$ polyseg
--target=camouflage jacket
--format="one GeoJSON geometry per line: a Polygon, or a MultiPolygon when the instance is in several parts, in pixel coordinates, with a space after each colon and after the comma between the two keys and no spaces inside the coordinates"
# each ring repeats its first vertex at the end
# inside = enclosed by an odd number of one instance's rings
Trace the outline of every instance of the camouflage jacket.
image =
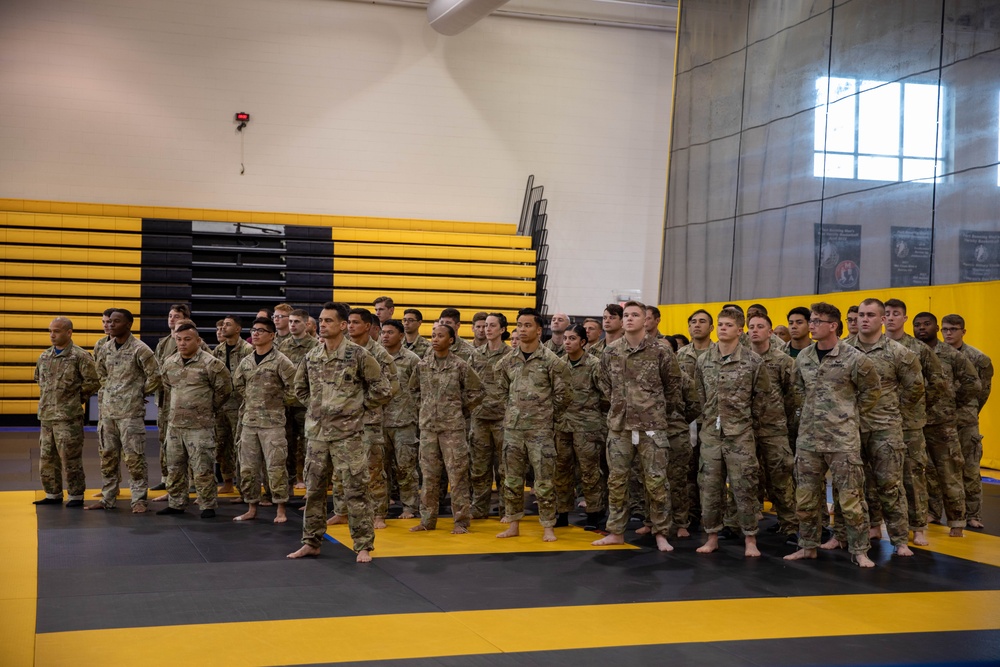
{"type": "Polygon", "coordinates": [[[695,349],[692,343],[679,348],[677,355],[677,360],[680,367],[687,375],[693,379],[695,375],[698,359],[707,352],[707,348],[702,350],[695,349]]]}
{"type": "Polygon", "coordinates": [[[240,423],[245,427],[268,428],[283,427],[287,421],[285,407],[294,401],[294,383],[296,368],[289,358],[273,347],[271,352],[264,357],[258,365],[253,351],[240,361],[233,375],[234,393],[241,405],[240,414],[240,423]]]}
{"type": "Polygon", "coordinates": [[[310,350],[321,343],[313,336],[306,335],[301,338],[297,339],[291,336],[288,337],[279,344],[275,342],[275,347],[291,361],[293,365],[298,366],[310,350]]]}
{"type": "MultiPolygon", "coordinates": [[[[254,352],[254,348],[244,339],[238,337],[237,341],[229,355],[229,363],[226,365],[226,354],[227,344],[223,342],[217,345],[212,352],[213,356],[224,363],[232,376],[242,361],[248,356],[252,356],[254,352]]],[[[242,400],[242,395],[232,391],[226,403],[222,406],[221,410],[225,411],[234,410],[239,410],[242,400]]]]}
{"type": "Polygon", "coordinates": [[[880,381],[872,361],[856,349],[839,340],[820,362],[815,343],[800,351],[796,359],[795,379],[796,389],[803,396],[796,446],[799,450],[818,452],[861,452],[859,413],[869,412],[878,402],[880,381]]]}
{"type": "Polygon", "coordinates": [[[937,403],[943,395],[947,393],[947,383],[938,357],[928,346],[909,334],[904,333],[903,337],[897,341],[917,356],[924,382],[924,400],[911,404],[900,403],[900,409],[904,430],[922,429],[927,423],[927,406],[937,403]]]}
{"type": "Polygon", "coordinates": [[[366,410],[378,409],[392,398],[392,388],[388,378],[374,357],[363,348],[344,338],[338,348],[328,353],[324,345],[319,345],[309,351],[297,369],[294,384],[296,397],[306,408],[305,432],[307,439],[332,441],[364,430],[363,418],[366,410]]]}
{"type": "Polygon", "coordinates": [[[958,426],[966,426],[978,424],[978,415],[982,410],[991,393],[992,379],[994,371],[990,357],[968,344],[964,344],[958,351],[969,359],[976,370],[980,380],[981,388],[974,407],[971,403],[958,410],[958,426]]]}
{"type": "Polygon", "coordinates": [[[472,413],[473,417],[486,420],[498,420],[504,418],[507,400],[507,395],[500,390],[496,368],[497,364],[514,350],[505,342],[497,351],[490,351],[486,345],[479,349],[471,364],[482,382],[484,394],[482,402],[472,413]]]}
{"type": "Polygon", "coordinates": [[[674,411],[669,420],[668,437],[673,438],[690,436],[690,423],[699,419],[702,411],[702,403],[694,379],[681,370],[681,377],[683,411],[674,411]]]}
{"type": "Polygon", "coordinates": [[[495,367],[500,393],[507,396],[506,412],[504,418],[504,428],[524,430],[528,429],[553,430],[571,400],[569,370],[567,364],[548,349],[540,345],[526,360],[520,349],[516,349],[499,361],[495,367]]]}
{"type": "Polygon", "coordinates": [[[451,354],[456,355],[467,363],[471,364],[477,353],[474,345],[468,341],[458,336],[455,343],[450,348],[451,354]]]}
{"type": "Polygon", "coordinates": [[[95,363],[99,355],[106,345],[110,342],[111,338],[108,334],[98,339],[95,344],[93,350],[93,356],[95,363]]]}
{"type": "Polygon", "coordinates": [[[763,437],[793,434],[798,430],[799,413],[801,406],[801,394],[795,389],[794,380],[795,361],[782,351],[780,347],[772,343],[764,354],[760,355],[768,372],[772,387],[780,393],[785,416],[785,429],[781,424],[770,421],[759,425],[758,435],[763,437]]]}
{"type": "Polygon", "coordinates": [[[944,378],[947,383],[947,391],[933,404],[927,403],[927,421],[928,425],[947,424],[961,425],[959,415],[963,409],[976,410],[978,397],[982,387],[975,367],[967,357],[942,341],[937,341],[932,350],[940,360],[944,378]]]}
{"type": "Polygon", "coordinates": [[[607,346],[606,339],[603,337],[595,343],[586,347],[586,351],[592,355],[600,359],[603,353],[607,346]]]}
{"type": "Polygon", "coordinates": [[[411,351],[419,357],[423,358],[431,348],[429,341],[418,334],[415,340],[411,343],[404,341],[403,343],[403,347],[411,351]]]}
{"type": "Polygon", "coordinates": [[[544,346],[551,351],[561,358],[565,357],[565,348],[563,344],[556,344],[552,338],[551,338],[545,342],[544,346]]]}
{"type": "MultiPolygon", "coordinates": [[[[157,343],[154,353],[158,366],[162,367],[166,359],[177,352],[176,342],[171,334],[160,338],[157,343]]],[[[166,387],[162,385],[155,393],[156,404],[162,412],[169,413],[169,391],[166,387]]],[[[212,352],[203,339],[199,347],[206,352],[212,352]]]]}
{"type": "Polygon", "coordinates": [[[384,408],[384,426],[394,428],[416,424],[419,416],[419,406],[412,394],[408,389],[409,382],[421,358],[406,348],[401,346],[399,350],[393,357],[401,390],[396,394],[384,408]]]}
{"type": "Polygon", "coordinates": [[[628,341],[623,337],[607,347],[601,359],[600,383],[602,391],[609,401],[608,427],[611,431],[634,430],[646,431],[667,429],[673,412],[684,412],[682,390],[682,373],[675,355],[669,346],[650,342],[645,338],[633,349],[628,347],[628,341]]]}
{"type": "Polygon", "coordinates": [[[902,427],[902,406],[906,405],[908,408],[924,401],[924,383],[919,361],[915,354],[884,334],[869,349],[855,336],[850,337],[845,343],[855,348],[872,361],[880,379],[880,396],[875,406],[870,410],[860,414],[860,429],[862,433],[898,428],[902,427]]]}
{"type": "Polygon", "coordinates": [[[160,369],[152,350],[143,342],[130,334],[119,349],[114,340],[110,341],[102,348],[100,357],[97,361],[97,370],[101,383],[100,417],[116,419],[129,418],[143,418],[145,414],[145,396],[152,394],[161,387],[161,378],[160,369]]]}
{"type": "Polygon", "coordinates": [[[477,374],[465,360],[452,353],[440,360],[433,352],[418,362],[410,377],[408,387],[419,407],[419,426],[421,430],[435,432],[466,429],[466,418],[482,399],[482,385],[477,374]]]}
{"type": "Polygon", "coordinates": [[[717,344],[713,344],[699,359],[696,369],[695,382],[702,405],[701,420],[704,428],[717,430],[722,436],[731,437],[745,433],[760,423],[767,423],[777,430],[786,425],[782,403],[772,387],[769,374],[760,356],[738,342],[731,355],[723,356],[717,344]]]}
{"type": "Polygon", "coordinates": [[[568,357],[564,358],[569,370],[571,398],[561,418],[556,425],[556,430],[562,432],[585,432],[600,431],[606,423],[607,402],[601,392],[599,380],[600,362],[596,357],[585,353],[575,364],[568,357]]]}
{"type": "Polygon", "coordinates": [[[34,380],[40,387],[37,416],[39,420],[79,420],[84,414],[82,404],[99,389],[100,385],[95,361],[86,350],[71,341],[65,348],[57,354],[54,346],[44,351],[38,359],[34,372],[34,380]]]}
{"type": "Polygon", "coordinates": [[[223,409],[233,389],[232,377],[224,363],[210,353],[200,349],[190,360],[183,359],[179,352],[172,355],[165,360],[162,368],[163,386],[169,390],[170,404],[169,426],[174,428],[213,429],[215,425],[215,414],[223,409]]]}
{"type": "MultiPolygon", "coordinates": [[[[378,362],[383,373],[390,385],[391,390],[390,399],[400,393],[400,385],[394,359],[381,344],[369,336],[368,340],[364,347],[378,362]]],[[[383,426],[384,411],[383,407],[366,409],[363,423],[367,426],[383,426]]]]}

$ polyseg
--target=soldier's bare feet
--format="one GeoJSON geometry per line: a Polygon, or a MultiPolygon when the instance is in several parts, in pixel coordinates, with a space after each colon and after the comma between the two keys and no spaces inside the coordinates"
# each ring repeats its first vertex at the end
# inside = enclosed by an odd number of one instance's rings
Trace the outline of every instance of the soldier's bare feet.
{"type": "Polygon", "coordinates": [[[685,538],[690,537],[690,533],[687,528],[678,528],[676,535],[679,538],[685,538]]]}
{"type": "Polygon", "coordinates": [[[306,487],[305,483],[302,481],[297,481],[294,486],[295,489],[305,489],[306,487]]]}
{"type": "Polygon", "coordinates": [[[818,558],[816,549],[812,548],[807,549],[803,548],[796,551],[791,554],[784,556],[783,560],[791,560],[814,559],[818,558]]]}
{"type": "Polygon", "coordinates": [[[294,552],[287,555],[287,558],[292,559],[296,559],[308,557],[315,557],[320,555],[320,548],[308,545],[303,545],[301,548],[294,552]]]}
{"type": "Polygon", "coordinates": [[[509,517],[505,515],[500,519],[500,523],[507,524],[511,523],[511,521],[509,517]]]}
{"type": "Polygon", "coordinates": [[[881,539],[881,527],[869,527],[869,539],[881,539]]]}
{"type": "Polygon", "coordinates": [[[368,550],[361,550],[357,552],[356,563],[368,563],[372,561],[372,556],[368,550]]]}
{"type": "Polygon", "coordinates": [[[835,537],[820,545],[819,549],[830,550],[841,549],[847,546],[835,537]]]}
{"type": "Polygon", "coordinates": [[[139,504],[131,507],[131,511],[135,514],[140,514],[148,512],[148,507],[144,504],[139,504]]]}
{"type": "Polygon", "coordinates": [[[279,524],[287,522],[287,517],[284,503],[277,504],[276,516],[272,523],[279,524]]]}
{"type": "Polygon", "coordinates": [[[506,530],[501,532],[496,535],[497,538],[507,538],[519,536],[519,521],[509,521],[509,526],[506,530]]]}
{"type": "Polygon", "coordinates": [[[543,527],[543,535],[542,540],[545,542],[552,542],[557,541],[557,537],[554,531],[554,528],[548,527],[543,527]]]}
{"type": "Polygon", "coordinates": [[[165,502],[169,499],[169,495],[167,494],[164,494],[154,497],[149,501],[153,502],[165,502]]]}
{"type": "Polygon", "coordinates": [[[750,558],[760,557],[761,553],[757,546],[756,536],[745,536],[745,557],[750,558]]]}
{"type": "Polygon", "coordinates": [[[587,509],[587,504],[586,500],[582,500],[578,505],[578,508],[585,510],[587,509]]]}
{"type": "Polygon", "coordinates": [[[411,519],[415,518],[415,514],[409,511],[405,511],[400,515],[399,519],[411,519]]]}
{"type": "Polygon", "coordinates": [[[218,494],[230,494],[235,493],[235,489],[232,480],[225,480],[223,485],[218,489],[218,494]]]}
{"type": "Polygon", "coordinates": [[[609,534],[598,540],[592,542],[592,546],[600,546],[621,545],[625,544],[623,535],[609,534]]]}
{"type": "Polygon", "coordinates": [[[452,529],[451,533],[456,535],[461,534],[467,534],[470,532],[468,527],[461,525],[456,524],[452,529]]]}
{"type": "Polygon", "coordinates": [[[657,549],[661,552],[670,552],[674,550],[673,546],[669,544],[666,536],[661,534],[655,534],[655,540],[657,545],[657,549]]]}
{"type": "Polygon", "coordinates": [[[643,525],[643,526],[639,528],[635,531],[637,535],[646,535],[651,534],[652,530],[650,526],[643,525]]]}
{"type": "Polygon", "coordinates": [[[704,544],[695,551],[698,553],[707,554],[718,550],[719,539],[717,533],[709,533],[704,544]]]}
{"type": "Polygon", "coordinates": [[[962,527],[952,527],[949,532],[949,537],[964,537],[964,531],[962,527]]]}
{"type": "Polygon", "coordinates": [[[327,525],[339,525],[348,523],[348,517],[343,515],[333,514],[327,521],[327,525]]]}
{"type": "Polygon", "coordinates": [[[273,505],[273,502],[270,500],[261,500],[258,504],[262,507],[269,507],[273,505]]]}
{"type": "Polygon", "coordinates": [[[968,519],[967,522],[967,527],[973,529],[981,529],[985,528],[983,522],[978,519],[968,519]]]}
{"type": "Polygon", "coordinates": [[[927,530],[914,530],[913,543],[918,546],[925,546],[929,545],[929,541],[927,537],[927,530]]]}
{"type": "Polygon", "coordinates": [[[432,530],[432,529],[422,523],[418,524],[419,525],[414,526],[409,529],[410,532],[422,532],[432,530]]]}
{"type": "Polygon", "coordinates": [[[101,501],[96,503],[92,503],[84,507],[85,510],[103,510],[107,509],[101,501]]]}
{"type": "Polygon", "coordinates": [[[913,556],[913,552],[907,545],[903,544],[896,547],[894,552],[896,556],[906,557],[913,556]]]}
{"type": "Polygon", "coordinates": [[[234,518],[233,521],[240,522],[254,520],[257,515],[257,509],[256,504],[250,504],[247,512],[234,518]]]}
{"type": "Polygon", "coordinates": [[[385,517],[378,516],[374,517],[374,521],[373,525],[374,529],[386,529],[387,525],[384,518],[385,517]]]}
{"type": "Polygon", "coordinates": [[[855,554],[851,557],[853,562],[860,567],[865,568],[871,568],[875,567],[875,563],[865,554],[855,554]]]}

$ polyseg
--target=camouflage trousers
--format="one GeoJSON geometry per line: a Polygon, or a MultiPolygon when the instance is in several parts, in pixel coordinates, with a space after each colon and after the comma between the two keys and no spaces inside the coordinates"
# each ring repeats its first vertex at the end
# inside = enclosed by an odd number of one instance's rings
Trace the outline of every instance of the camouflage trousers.
{"type": "MultiPolygon", "coordinates": [[[[965,494],[966,520],[981,520],[982,490],[980,467],[982,455],[982,438],[977,424],[972,424],[958,429],[958,437],[963,458],[962,477],[965,494]]],[[[936,475],[930,475],[927,481],[929,497],[929,512],[936,516],[941,516],[943,507],[941,492],[936,475]]]]}
{"type": "MultiPolygon", "coordinates": [[[[674,528],[688,528],[690,524],[690,500],[687,487],[688,471],[693,451],[689,429],[669,437],[669,448],[667,472],[670,495],[672,524],[674,528]]],[[[648,503],[646,513],[648,517],[648,503]]]]}
{"type": "Polygon", "coordinates": [[[756,453],[756,446],[752,430],[733,436],[724,435],[714,428],[703,428],[700,455],[698,480],[702,511],[702,526],[706,533],[718,533],[723,527],[727,502],[726,481],[728,470],[729,484],[735,499],[737,525],[746,537],[756,535],[758,528],[757,514],[758,506],[757,494],[759,471],[756,453]]]}
{"type": "Polygon", "coordinates": [[[216,413],[215,438],[215,461],[218,465],[223,481],[239,481],[238,474],[239,470],[237,444],[241,427],[239,423],[239,410],[221,410],[216,413]]]}
{"type": "Polygon", "coordinates": [[[906,497],[909,529],[914,531],[927,530],[928,498],[926,475],[928,460],[923,432],[923,429],[910,429],[903,431],[903,438],[906,448],[903,469],[903,481],[906,497]]]}
{"type": "Polygon", "coordinates": [[[579,468],[581,486],[588,513],[601,512],[604,508],[604,483],[600,466],[600,452],[604,444],[601,431],[583,431],[579,432],[555,432],[556,467],[554,483],[556,498],[557,513],[565,513],[574,510],[576,497],[576,480],[575,469],[579,468]]]}
{"type": "Polygon", "coordinates": [[[556,460],[556,455],[553,430],[539,429],[531,430],[517,429],[505,429],[503,447],[504,483],[504,499],[506,515],[511,521],[520,521],[524,515],[524,497],[525,475],[529,468],[534,472],[533,489],[539,509],[539,520],[543,527],[554,527],[556,520],[556,503],[554,483],[556,460]]]}
{"type": "Polygon", "coordinates": [[[98,429],[102,479],[102,505],[107,508],[115,507],[121,481],[121,460],[123,457],[130,476],[131,507],[147,507],[148,473],[144,452],[145,446],[145,425],[142,417],[118,419],[110,418],[101,418],[98,429]]]}
{"type": "Polygon", "coordinates": [[[943,497],[943,509],[947,516],[949,527],[966,527],[965,489],[963,484],[962,473],[964,461],[956,428],[949,424],[925,425],[924,434],[927,451],[931,465],[927,468],[928,504],[929,514],[938,518],[944,516],[939,512],[935,513],[934,501],[935,487],[940,489],[939,496],[943,497]]]}
{"type": "Polygon", "coordinates": [[[415,424],[401,427],[385,427],[385,439],[387,446],[387,450],[391,451],[393,456],[392,461],[386,462],[394,467],[394,475],[399,488],[400,499],[404,512],[409,512],[415,514],[419,513],[419,477],[418,472],[419,438],[417,428],[415,424]]]}
{"type": "Polygon", "coordinates": [[[796,473],[796,502],[800,533],[799,547],[805,549],[816,549],[820,544],[823,519],[826,514],[826,472],[830,471],[842,511],[849,551],[853,554],[865,554],[869,549],[867,505],[864,496],[864,472],[860,452],[816,452],[805,450],[797,450],[795,455],[796,473]]]}
{"type": "Polygon", "coordinates": [[[420,507],[421,524],[430,530],[436,528],[440,497],[440,481],[443,470],[446,474],[451,494],[451,504],[455,525],[468,527],[471,520],[471,494],[469,478],[469,468],[470,462],[469,449],[465,430],[430,431],[423,428],[420,432],[419,456],[423,482],[420,493],[421,498],[420,507]]]}
{"type": "Polygon", "coordinates": [[[67,495],[67,500],[80,500],[84,498],[86,484],[83,463],[83,452],[84,436],[82,419],[76,420],[42,420],[40,432],[40,450],[39,471],[41,482],[47,498],[62,499],[63,487],[63,472],[65,471],[67,495]]]}
{"type": "Polygon", "coordinates": [[[503,450],[504,434],[503,419],[482,419],[474,417],[471,423],[470,440],[471,462],[472,512],[474,520],[488,517],[494,480],[497,488],[502,515],[504,478],[503,467],[503,450]]]}
{"type": "Polygon", "coordinates": [[[239,447],[240,477],[240,491],[244,501],[253,505],[261,501],[262,467],[266,470],[273,502],[277,504],[287,503],[289,496],[289,480],[286,466],[287,450],[284,427],[265,428],[244,426],[241,430],[239,447]]]}
{"type": "Polygon", "coordinates": [[[169,421],[169,403],[170,399],[168,389],[161,389],[162,394],[161,403],[158,403],[157,420],[159,451],[159,456],[161,472],[161,480],[166,480],[167,471],[165,439],[169,421]]]}
{"type": "Polygon", "coordinates": [[[701,519],[701,515],[700,492],[698,486],[697,478],[700,465],[701,425],[696,423],[696,430],[689,460],[686,484],[686,494],[688,502],[688,527],[691,523],[698,524],[701,519]]]}
{"type": "MultiPolygon", "coordinates": [[[[368,453],[369,461],[369,495],[374,516],[385,517],[388,511],[389,502],[387,482],[385,468],[385,438],[382,426],[365,424],[362,434],[365,448],[368,453]]],[[[344,516],[348,513],[345,489],[340,481],[334,476],[333,483],[333,505],[334,513],[340,516],[344,516]]]]}
{"type": "Polygon", "coordinates": [[[608,511],[607,532],[617,535],[623,534],[628,520],[628,482],[634,459],[639,459],[648,511],[653,533],[667,535],[671,526],[670,490],[667,475],[669,456],[669,439],[665,431],[653,431],[651,435],[643,431],[609,431],[607,454],[609,471],[608,486],[608,511]]]}
{"type": "Polygon", "coordinates": [[[305,434],[304,429],[306,410],[303,406],[286,407],[286,415],[285,430],[287,446],[287,456],[286,460],[287,474],[291,484],[296,480],[302,480],[305,460],[305,434]]]}
{"type": "MultiPolygon", "coordinates": [[[[868,525],[872,528],[878,527],[884,519],[892,546],[897,547],[908,543],[909,529],[905,487],[903,483],[903,471],[905,456],[905,445],[901,431],[889,429],[862,433],[862,458],[864,462],[866,503],[868,507],[868,525]]],[[[847,538],[836,486],[834,486],[834,533],[838,540],[845,542],[847,538]]]]}
{"type": "Polygon", "coordinates": [[[188,468],[190,464],[199,509],[213,509],[217,507],[217,488],[214,471],[216,457],[215,452],[214,429],[179,428],[171,425],[168,429],[166,438],[167,460],[167,469],[166,488],[169,498],[169,507],[180,509],[187,507],[189,487],[188,468]]]}
{"type": "Polygon", "coordinates": [[[326,532],[327,508],[326,494],[332,478],[343,490],[345,508],[354,551],[374,550],[374,515],[369,493],[369,457],[362,430],[334,441],[307,440],[306,457],[304,469],[306,488],[302,543],[319,548],[326,532]]]}

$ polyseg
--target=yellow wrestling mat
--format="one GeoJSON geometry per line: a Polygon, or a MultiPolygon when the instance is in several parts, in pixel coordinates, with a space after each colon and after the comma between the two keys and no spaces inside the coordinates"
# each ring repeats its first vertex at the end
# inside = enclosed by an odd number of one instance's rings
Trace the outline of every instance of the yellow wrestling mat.
{"type": "MultiPolygon", "coordinates": [[[[500,539],[495,536],[507,527],[495,518],[472,521],[469,534],[451,535],[454,522],[449,518],[439,519],[435,531],[409,532],[410,527],[420,524],[418,519],[388,519],[388,528],[376,531],[374,555],[378,558],[392,557],[519,553],[532,552],[589,551],[633,549],[639,548],[629,544],[603,547],[593,547],[590,542],[601,538],[603,534],[584,530],[575,526],[556,529],[557,542],[542,542],[542,528],[537,517],[526,517],[519,525],[520,533],[518,537],[500,539]]],[[[352,543],[347,525],[334,525],[327,528],[327,536],[349,549],[352,543]]]]}

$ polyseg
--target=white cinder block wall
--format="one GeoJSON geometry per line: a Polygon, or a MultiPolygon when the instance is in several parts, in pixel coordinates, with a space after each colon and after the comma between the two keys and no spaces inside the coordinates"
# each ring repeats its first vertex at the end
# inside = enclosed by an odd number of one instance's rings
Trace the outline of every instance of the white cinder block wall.
{"type": "Polygon", "coordinates": [[[639,289],[651,302],[658,293],[674,49],[673,33],[491,17],[456,37],[442,37],[427,26],[424,11],[333,0],[3,0],[0,4],[0,197],[135,204],[501,222],[517,222],[527,176],[533,172],[549,198],[550,309],[599,314],[614,289],[639,289]],[[240,174],[240,138],[231,119],[236,111],[250,111],[253,120],[245,132],[245,174],[240,174]]]}

